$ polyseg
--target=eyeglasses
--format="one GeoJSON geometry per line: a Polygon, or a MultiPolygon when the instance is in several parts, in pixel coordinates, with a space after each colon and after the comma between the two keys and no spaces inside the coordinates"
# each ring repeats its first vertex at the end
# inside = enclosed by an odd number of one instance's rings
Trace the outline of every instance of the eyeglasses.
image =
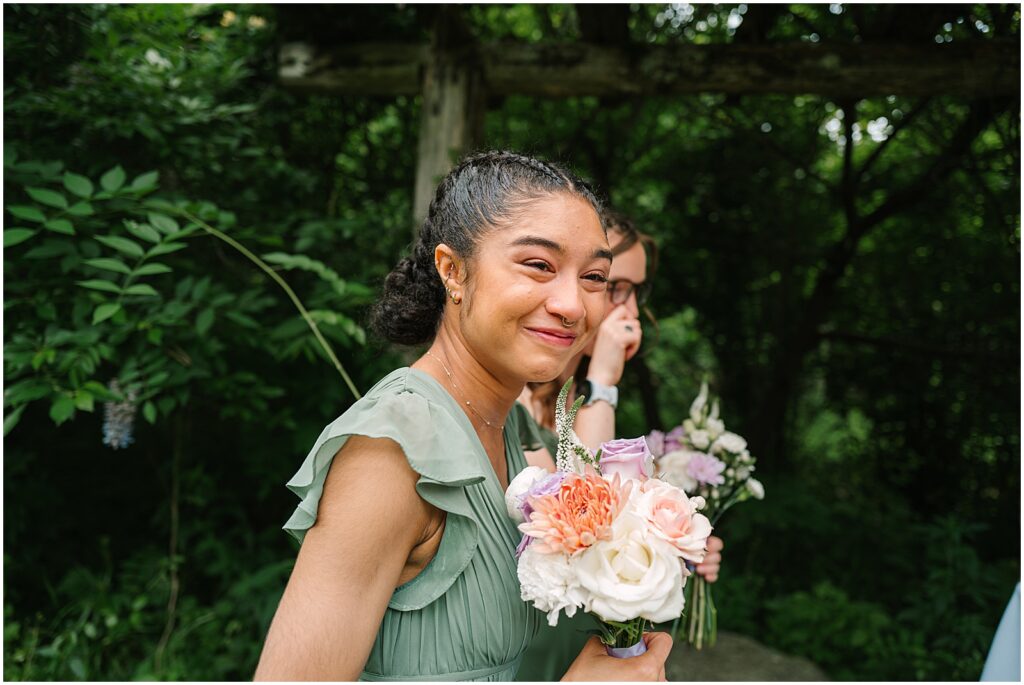
{"type": "Polygon", "coordinates": [[[642,307],[648,301],[652,288],[652,284],[648,282],[637,284],[623,280],[609,280],[607,284],[610,299],[613,304],[622,304],[628,301],[631,294],[635,293],[637,306],[642,307]]]}

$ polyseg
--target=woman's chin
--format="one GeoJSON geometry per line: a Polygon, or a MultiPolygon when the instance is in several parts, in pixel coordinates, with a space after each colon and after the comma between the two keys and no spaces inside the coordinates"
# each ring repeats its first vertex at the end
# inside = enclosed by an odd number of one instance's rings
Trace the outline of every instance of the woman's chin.
{"type": "Polygon", "coordinates": [[[548,382],[557,379],[568,363],[568,359],[560,362],[544,363],[539,363],[531,364],[524,369],[527,382],[548,382]]]}

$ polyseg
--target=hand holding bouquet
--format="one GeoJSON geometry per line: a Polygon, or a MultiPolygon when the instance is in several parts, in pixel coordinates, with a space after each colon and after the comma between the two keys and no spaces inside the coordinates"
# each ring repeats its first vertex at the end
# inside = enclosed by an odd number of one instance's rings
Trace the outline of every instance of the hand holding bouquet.
{"type": "MultiPolygon", "coordinates": [[[[750,455],[745,438],[727,431],[719,416],[719,407],[717,399],[709,405],[708,386],[704,383],[690,409],[689,416],[681,425],[666,433],[654,430],[647,438],[656,459],[657,478],[682,488],[705,502],[704,512],[715,525],[721,515],[735,504],[751,498],[761,499],[765,496],[763,484],[751,477],[756,459],[750,455]]],[[[714,645],[717,632],[717,614],[709,585],[699,575],[687,589],[689,613],[685,638],[699,650],[705,644],[714,645]]]]}
{"type": "Polygon", "coordinates": [[[562,610],[570,617],[581,609],[597,618],[598,634],[612,656],[632,656],[644,652],[643,634],[648,624],[671,621],[681,615],[685,601],[683,587],[689,574],[684,562],[701,563],[712,524],[699,510],[705,505],[701,497],[688,497],[680,488],[653,477],[654,457],[643,438],[607,442],[593,455],[571,429],[582,398],[568,411],[564,409],[571,378],[559,395],[556,414],[559,443],[556,456],[557,470],[554,474],[538,467],[529,467],[514,478],[506,492],[506,505],[525,536],[517,549],[521,597],[547,614],[549,624],[555,626],[562,610]]]}

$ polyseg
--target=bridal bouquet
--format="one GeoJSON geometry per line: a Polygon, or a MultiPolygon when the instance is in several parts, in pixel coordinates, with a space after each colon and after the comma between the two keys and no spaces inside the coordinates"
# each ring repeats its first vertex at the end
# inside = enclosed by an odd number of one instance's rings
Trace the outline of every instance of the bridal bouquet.
{"type": "Polygon", "coordinates": [[[698,511],[705,505],[701,497],[688,497],[680,488],[653,477],[654,457],[643,438],[605,442],[595,455],[586,448],[572,429],[574,418],[584,398],[579,398],[569,411],[564,409],[571,378],[559,395],[555,416],[559,440],[554,474],[538,467],[529,467],[512,479],[505,496],[510,516],[517,520],[524,537],[516,551],[522,598],[547,614],[549,625],[556,626],[561,610],[570,618],[580,609],[598,619],[598,633],[610,655],[622,657],[639,655],[647,649],[642,637],[648,623],[665,622],[679,617],[685,604],[683,587],[689,574],[684,562],[702,562],[712,523],[698,511]]]}
{"type": "MultiPolygon", "coordinates": [[[[735,504],[751,498],[763,499],[765,493],[763,485],[751,476],[756,459],[750,455],[745,438],[725,430],[724,422],[719,418],[719,405],[716,399],[709,408],[707,383],[703,383],[698,396],[691,406],[688,418],[679,426],[666,433],[654,430],[647,438],[656,459],[657,478],[681,488],[706,503],[704,511],[714,525],[726,510],[735,504]]],[[[717,633],[717,613],[711,594],[711,587],[699,575],[687,590],[689,611],[684,638],[698,649],[715,644],[717,633]]]]}

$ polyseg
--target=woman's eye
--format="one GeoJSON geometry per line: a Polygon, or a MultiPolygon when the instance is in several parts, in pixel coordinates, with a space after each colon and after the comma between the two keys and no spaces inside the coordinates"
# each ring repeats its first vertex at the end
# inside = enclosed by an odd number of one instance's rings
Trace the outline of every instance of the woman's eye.
{"type": "Polygon", "coordinates": [[[539,262],[527,262],[526,265],[532,268],[535,268],[542,271],[550,271],[550,268],[547,263],[538,261],[539,262]]]}
{"type": "Polygon", "coordinates": [[[589,274],[584,277],[588,280],[598,283],[607,283],[608,279],[605,275],[598,273],[589,274]]]}

